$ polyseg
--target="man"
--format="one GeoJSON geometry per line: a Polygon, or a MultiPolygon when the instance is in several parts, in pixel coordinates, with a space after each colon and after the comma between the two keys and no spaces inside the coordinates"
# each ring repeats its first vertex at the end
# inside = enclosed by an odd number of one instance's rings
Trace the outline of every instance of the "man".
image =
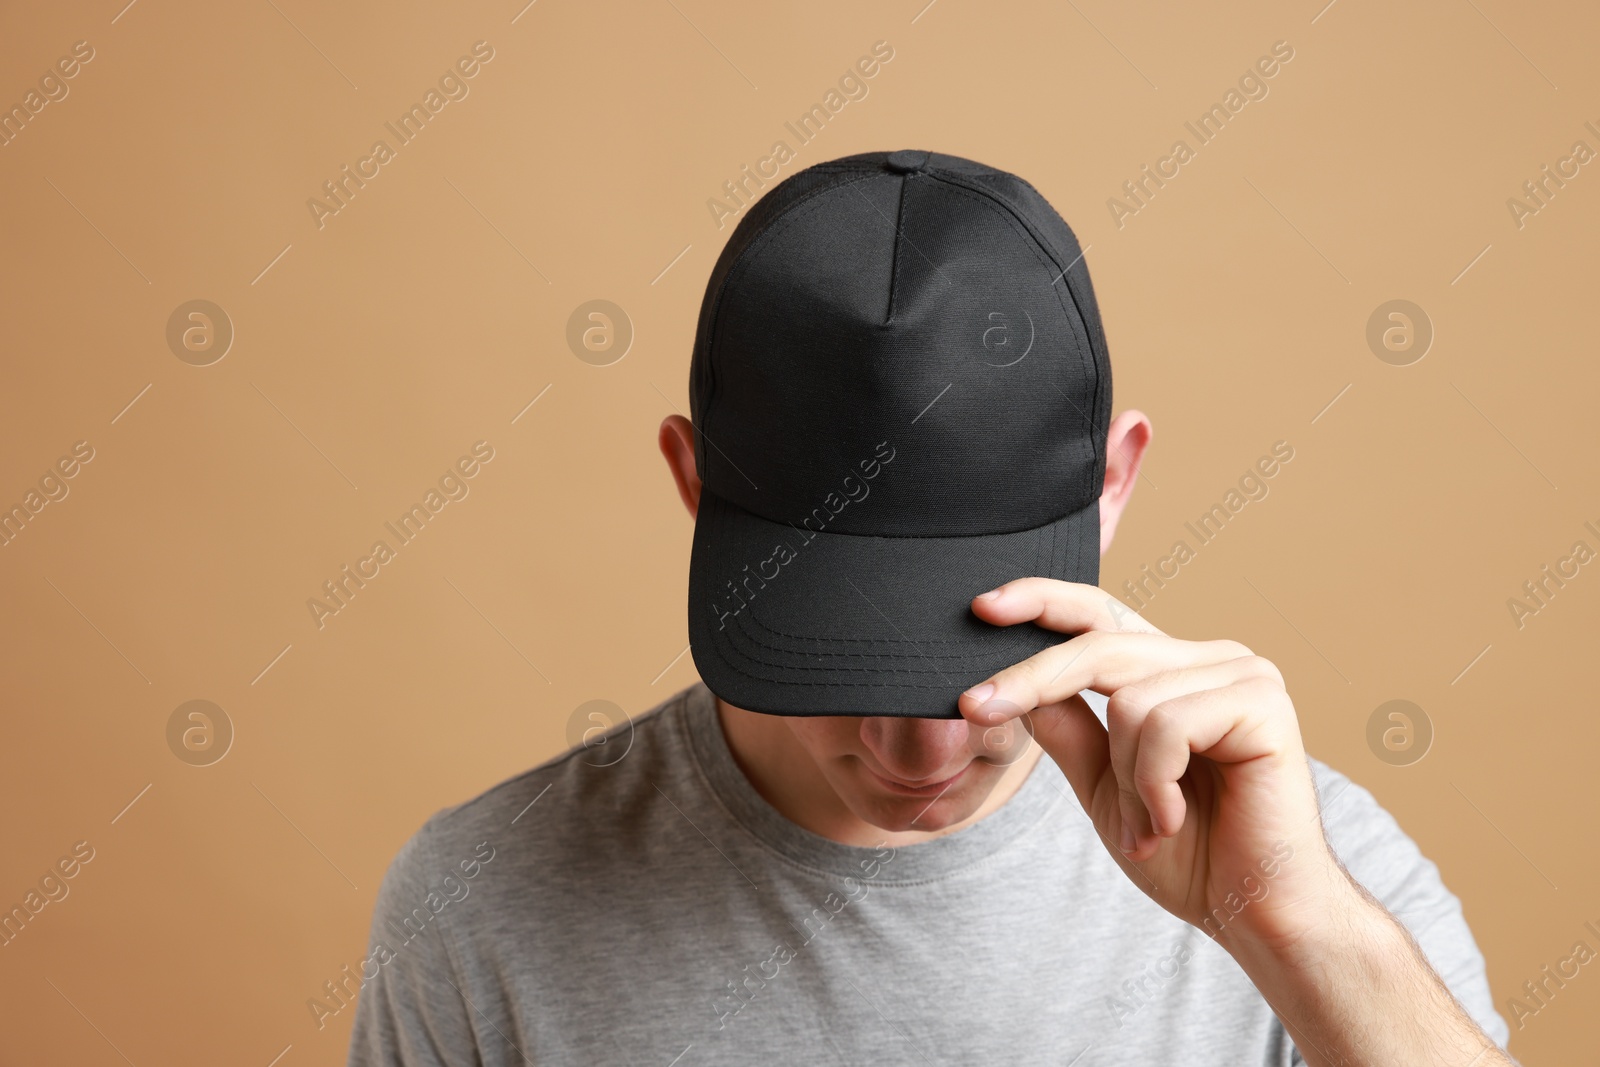
{"type": "Polygon", "coordinates": [[[668,416],[658,441],[694,525],[688,632],[702,681],[588,743],[431,819],[394,860],[378,898],[351,1049],[352,1064],[1226,1064],[1505,1064],[1506,1025],[1494,1010],[1477,946],[1436,869],[1365,790],[1305,754],[1282,673],[1236,641],[1171,638],[1094,585],[1153,432],[1137,410],[1111,418],[1110,366],[1096,303],[1075,235],[1021,179],[959,157],[901,150],[821,163],[780,183],[746,214],[715,266],[702,307],[689,381],[693,420],[668,416]]]}

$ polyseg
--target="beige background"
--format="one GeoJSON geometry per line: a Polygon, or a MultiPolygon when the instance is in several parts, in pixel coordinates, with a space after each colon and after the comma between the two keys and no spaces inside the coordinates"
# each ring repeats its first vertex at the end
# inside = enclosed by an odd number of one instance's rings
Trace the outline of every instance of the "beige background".
{"type": "MultiPolygon", "coordinates": [[[[1519,630],[1506,601],[1600,525],[1593,328],[1600,164],[1589,164],[1519,229],[1506,201],[1600,122],[1593,7],[1477,0],[1391,5],[1245,2],[1202,12],[1174,4],[732,4],[707,0],[353,5],[98,2],[8,10],[0,37],[0,102],[17,102],[80,39],[95,55],[0,153],[4,367],[0,397],[0,505],[18,504],[58,458],[86,439],[95,456],[0,554],[3,589],[0,902],[10,907],[81,839],[96,855],[0,954],[4,1064],[341,1063],[353,1010],[317,1030],[305,1001],[363,952],[370,906],[389,857],[425,817],[565,748],[573,709],[599,698],[637,714],[694,681],[684,605],[690,528],[653,444],[658,421],[686,405],[687,364],[702,286],[724,240],[705,202],[759,157],[879,39],[895,56],[783,172],[852,152],[917,146],[965,155],[1023,174],[1055,204],[1086,243],[1116,366],[1116,404],[1150,413],[1157,439],[1101,584],[1114,589],[1154,561],[1278,439],[1296,458],[1151,603],[1147,615],[1172,634],[1239,638],[1284,668],[1312,751],[1371,788],[1441,868],[1477,932],[1500,1007],[1599,925],[1592,666],[1600,607],[1600,565],[1589,564],[1519,630]],[[469,489],[319,631],[305,604],[480,439],[496,450],[469,489]],[[1280,39],[1295,58],[1120,230],[1106,204],[1280,39]],[[479,40],[495,57],[320,230],[306,205],[479,40]],[[624,359],[602,368],[578,360],[564,342],[573,309],[599,297],[624,307],[637,333],[624,359]],[[1419,303],[1437,332],[1421,362],[1392,367],[1367,348],[1367,318],[1391,298],[1419,303]],[[192,298],[221,305],[237,336],[219,363],[193,367],[167,348],[167,319],[192,298]],[[167,747],[167,719],[192,698],[219,704],[237,732],[219,763],[191,767],[167,747]],[[1423,760],[1395,767],[1367,746],[1368,717],[1397,697],[1420,705],[1436,734],[1423,760]]],[[[1600,972],[1591,964],[1514,1033],[1513,1052],[1529,1063],[1569,1062],[1593,1045],[1600,972]]]]}

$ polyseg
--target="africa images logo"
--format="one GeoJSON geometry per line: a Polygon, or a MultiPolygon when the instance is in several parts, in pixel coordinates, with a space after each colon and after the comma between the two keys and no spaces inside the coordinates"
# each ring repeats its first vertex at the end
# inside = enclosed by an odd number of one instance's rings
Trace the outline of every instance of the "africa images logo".
{"type": "Polygon", "coordinates": [[[336,177],[323,182],[324,200],[314,196],[307,199],[306,205],[318,230],[323,230],[328,218],[339,214],[369,181],[378,177],[384,167],[398,157],[398,149],[410,144],[450,103],[466,100],[471,88],[469,83],[495,56],[495,50],[488,42],[480,40],[472,46],[470,55],[463,55],[437,79],[437,88],[429,87],[424,94],[396,119],[383,124],[396,143],[379,138],[373,142],[368,154],[357,159],[353,169],[349,164],[342,165],[336,177]]]}
{"type": "Polygon", "coordinates": [[[987,317],[988,325],[981,334],[981,343],[987,357],[984,361],[987,366],[1003,368],[1018,365],[1031,351],[1036,335],[1035,325],[1027,310],[1022,310],[1023,324],[1018,324],[1014,317],[999,311],[990,312],[987,317]]]}

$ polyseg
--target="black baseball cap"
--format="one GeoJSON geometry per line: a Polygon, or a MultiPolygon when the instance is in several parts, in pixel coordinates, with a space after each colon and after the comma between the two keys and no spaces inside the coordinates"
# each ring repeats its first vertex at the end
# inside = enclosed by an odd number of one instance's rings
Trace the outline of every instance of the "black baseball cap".
{"type": "Polygon", "coordinates": [[[1035,624],[996,627],[971,614],[972,597],[1012,579],[1031,575],[1098,584],[1099,517],[1111,399],[1110,360],[1082,249],[1070,227],[1031,185],[1016,176],[955,155],[904,150],[859,154],[811,166],[776,185],[746,211],[712,269],[698,322],[689,389],[701,494],[694,530],[689,583],[689,635],[694,661],[707,688],[734,707],[782,715],[879,715],[957,719],[961,691],[1069,636],[1035,624]]]}

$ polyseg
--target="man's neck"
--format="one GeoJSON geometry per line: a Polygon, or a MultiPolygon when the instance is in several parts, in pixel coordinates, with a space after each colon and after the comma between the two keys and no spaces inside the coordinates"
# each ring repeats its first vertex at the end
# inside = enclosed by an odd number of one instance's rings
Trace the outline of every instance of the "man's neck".
{"type": "Polygon", "coordinates": [[[808,751],[800,744],[781,717],[739,709],[717,698],[716,706],[722,731],[735,762],[757,793],[790,821],[815,834],[846,845],[873,847],[884,844],[898,848],[919,843],[962,830],[1000,809],[1022,786],[1043,752],[1036,744],[1010,766],[977,810],[966,819],[934,831],[889,831],[861,819],[839,797],[808,751]]]}

